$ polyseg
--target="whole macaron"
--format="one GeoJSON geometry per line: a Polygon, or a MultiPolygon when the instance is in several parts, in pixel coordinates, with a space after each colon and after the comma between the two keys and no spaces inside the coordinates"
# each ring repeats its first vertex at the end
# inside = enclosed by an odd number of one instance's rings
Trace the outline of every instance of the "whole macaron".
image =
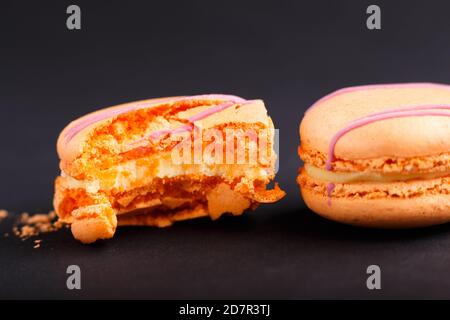
{"type": "Polygon", "coordinates": [[[381,228],[403,228],[420,227],[450,222],[450,85],[426,83],[403,83],[395,84],[367,85],[342,89],[325,96],[308,109],[300,125],[300,141],[299,154],[304,163],[297,178],[304,201],[311,210],[328,219],[352,225],[381,228]]]}

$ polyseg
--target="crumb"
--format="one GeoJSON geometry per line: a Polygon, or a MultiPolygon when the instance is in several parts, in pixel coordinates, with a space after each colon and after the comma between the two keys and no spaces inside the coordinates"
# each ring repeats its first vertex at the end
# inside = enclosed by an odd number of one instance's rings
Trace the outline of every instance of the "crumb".
{"type": "Polygon", "coordinates": [[[34,246],[33,248],[35,249],[40,248],[42,240],[41,239],[38,239],[34,240],[34,246]]]}
{"type": "Polygon", "coordinates": [[[29,215],[27,212],[22,212],[24,213],[21,213],[19,217],[20,217],[19,219],[20,223],[26,223],[27,219],[28,221],[29,215]]]}
{"type": "Polygon", "coordinates": [[[66,224],[65,224],[59,220],[57,220],[54,224],[55,227],[59,229],[63,227],[70,227],[70,225],[66,224]]]}
{"type": "Polygon", "coordinates": [[[9,233],[5,233],[4,235],[5,239],[7,237],[9,237],[9,233]]]}
{"type": "Polygon", "coordinates": [[[8,215],[8,211],[6,210],[0,210],[0,221],[7,217],[8,215]]]}
{"type": "MultiPolygon", "coordinates": [[[[56,221],[57,217],[54,211],[50,211],[48,214],[42,213],[31,215],[29,213],[25,212],[20,215],[18,221],[12,230],[15,235],[23,240],[25,240],[31,237],[36,236],[40,234],[56,231],[62,228],[64,224],[57,220],[56,221]]],[[[35,248],[40,246],[41,240],[35,240],[35,248]]]]}
{"type": "Polygon", "coordinates": [[[34,227],[27,225],[26,225],[22,227],[20,233],[22,238],[29,237],[35,235],[36,229],[34,227]]]}

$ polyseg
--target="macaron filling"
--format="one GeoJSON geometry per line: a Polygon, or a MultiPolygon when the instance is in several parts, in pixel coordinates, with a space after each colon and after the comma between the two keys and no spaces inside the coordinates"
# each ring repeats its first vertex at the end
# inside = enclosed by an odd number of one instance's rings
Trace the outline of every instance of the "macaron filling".
{"type": "Polygon", "coordinates": [[[306,163],[304,166],[306,172],[311,178],[325,182],[330,183],[384,183],[405,181],[414,180],[423,180],[432,179],[450,176],[450,171],[427,173],[391,173],[369,172],[343,172],[326,170],[306,163]]]}

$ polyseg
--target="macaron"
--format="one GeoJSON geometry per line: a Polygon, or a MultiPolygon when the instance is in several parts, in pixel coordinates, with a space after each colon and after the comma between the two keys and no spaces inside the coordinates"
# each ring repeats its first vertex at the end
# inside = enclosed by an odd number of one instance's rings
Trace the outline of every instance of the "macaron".
{"type": "Polygon", "coordinates": [[[270,203],[281,199],[285,194],[277,185],[272,189],[266,188],[275,177],[276,153],[274,149],[274,126],[262,100],[247,100],[236,96],[220,94],[160,98],[128,103],[99,110],[71,122],[60,134],[57,143],[61,172],[55,183],[54,208],[61,221],[70,224],[74,237],[84,243],[88,243],[113,237],[118,226],[147,226],[166,227],[177,221],[208,216],[214,220],[225,214],[239,215],[248,210],[254,209],[261,203],[270,203]]]}
{"type": "Polygon", "coordinates": [[[300,146],[297,152],[304,163],[297,178],[304,201],[311,210],[330,220],[357,226],[380,228],[408,228],[428,226],[450,222],[450,86],[445,84],[423,83],[400,83],[357,86],[338,90],[320,99],[307,110],[300,125],[300,146]]]}

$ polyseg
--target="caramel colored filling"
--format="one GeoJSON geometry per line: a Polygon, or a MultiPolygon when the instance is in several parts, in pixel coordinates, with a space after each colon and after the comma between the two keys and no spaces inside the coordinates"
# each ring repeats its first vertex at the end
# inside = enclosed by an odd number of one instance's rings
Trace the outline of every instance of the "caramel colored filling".
{"type": "Polygon", "coordinates": [[[362,182],[385,183],[401,181],[415,180],[417,179],[422,180],[433,179],[448,176],[450,175],[450,171],[427,173],[391,173],[369,172],[350,172],[328,171],[309,164],[305,164],[305,171],[311,178],[330,183],[358,183],[362,182]]]}
{"type": "Polygon", "coordinates": [[[114,141],[104,141],[99,137],[85,148],[89,149],[73,162],[61,162],[61,169],[69,175],[78,180],[109,179],[115,179],[122,169],[132,165],[134,171],[137,167],[145,168],[147,176],[158,175],[158,171],[165,170],[176,171],[180,174],[185,173],[186,165],[180,166],[170,157],[176,154],[178,160],[191,165],[197,169],[216,164],[223,169],[227,167],[234,169],[237,162],[237,157],[244,152],[244,164],[251,164],[252,159],[256,160],[255,164],[270,171],[276,156],[273,147],[272,138],[273,128],[267,128],[260,124],[251,124],[233,123],[214,128],[220,132],[220,141],[202,136],[202,144],[198,145],[193,136],[189,136],[184,140],[174,139],[169,135],[154,143],[150,141],[148,145],[139,146],[133,149],[120,153],[121,145],[114,141]],[[252,143],[246,135],[238,136],[246,130],[258,133],[257,140],[252,143]],[[230,146],[227,140],[227,130],[236,130],[236,138],[232,140],[230,146]],[[184,142],[189,145],[188,149],[190,156],[184,157],[184,142]],[[233,154],[235,163],[229,163],[228,154],[233,154]],[[101,140],[105,149],[100,149],[96,146],[101,140]],[[221,150],[221,156],[216,155],[216,148],[221,150]],[[200,146],[200,151],[196,150],[200,146]]]}
{"type": "Polygon", "coordinates": [[[124,191],[113,190],[90,193],[83,188],[67,188],[62,177],[57,178],[57,193],[60,200],[56,207],[58,215],[64,219],[69,217],[72,211],[83,207],[101,204],[105,204],[111,207],[119,215],[136,210],[145,209],[149,211],[169,212],[170,210],[194,206],[209,203],[209,211],[215,211],[211,206],[211,199],[215,197],[218,207],[223,203],[222,199],[228,192],[233,200],[230,205],[236,202],[238,198],[247,202],[247,207],[256,202],[264,202],[269,203],[274,202],[283,197],[285,193],[276,186],[271,190],[266,190],[266,181],[247,181],[244,177],[238,178],[231,182],[226,182],[220,177],[207,177],[182,176],[172,178],[154,179],[152,183],[142,187],[124,191]]]}

